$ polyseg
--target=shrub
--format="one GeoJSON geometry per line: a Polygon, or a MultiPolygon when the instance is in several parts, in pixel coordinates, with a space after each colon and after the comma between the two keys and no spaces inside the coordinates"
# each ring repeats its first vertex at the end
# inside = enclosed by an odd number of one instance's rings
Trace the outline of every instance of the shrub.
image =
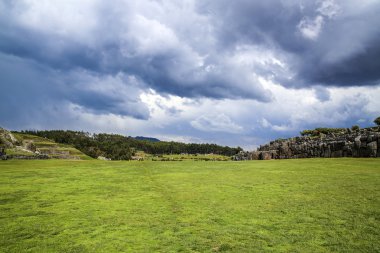
{"type": "Polygon", "coordinates": [[[380,117],[377,117],[374,121],[374,122],[376,125],[380,126],[380,117]]]}
{"type": "Polygon", "coordinates": [[[357,131],[361,128],[357,125],[353,125],[351,128],[352,131],[357,131]]]}
{"type": "Polygon", "coordinates": [[[315,130],[304,130],[299,133],[303,136],[308,136],[313,135],[314,131],[315,130]]]}

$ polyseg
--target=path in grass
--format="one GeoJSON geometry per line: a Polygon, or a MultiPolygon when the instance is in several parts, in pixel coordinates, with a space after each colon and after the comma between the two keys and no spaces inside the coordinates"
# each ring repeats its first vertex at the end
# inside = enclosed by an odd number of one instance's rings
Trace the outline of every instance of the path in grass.
{"type": "Polygon", "coordinates": [[[211,252],[215,251],[236,252],[380,252],[380,159],[305,159],[297,160],[234,162],[119,162],[51,160],[47,161],[0,161],[0,252],[211,252]]]}

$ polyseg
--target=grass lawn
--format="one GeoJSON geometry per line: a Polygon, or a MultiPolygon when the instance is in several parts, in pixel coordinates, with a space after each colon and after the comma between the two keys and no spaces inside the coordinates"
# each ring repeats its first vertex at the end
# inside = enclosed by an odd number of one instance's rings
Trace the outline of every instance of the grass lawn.
{"type": "Polygon", "coordinates": [[[194,161],[174,162],[109,162],[93,160],[85,161],[51,160],[43,161],[0,161],[0,252],[380,252],[380,159],[303,159],[241,162],[198,162],[194,161]]]}

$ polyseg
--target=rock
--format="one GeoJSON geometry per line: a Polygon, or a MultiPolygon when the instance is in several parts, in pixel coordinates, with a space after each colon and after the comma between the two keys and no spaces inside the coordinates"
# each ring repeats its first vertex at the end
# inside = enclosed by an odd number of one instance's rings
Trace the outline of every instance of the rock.
{"type": "Polygon", "coordinates": [[[24,147],[25,149],[30,151],[32,152],[36,152],[36,148],[35,144],[31,141],[28,141],[24,142],[24,147]]]}
{"type": "Polygon", "coordinates": [[[266,145],[262,145],[255,151],[248,155],[244,155],[250,159],[259,159],[263,160],[276,159],[299,158],[322,157],[380,157],[380,132],[378,128],[369,128],[367,129],[360,129],[360,131],[343,131],[339,133],[324,135],[323,138],[297,137],[273,141],[266,145]]]}
{"type": "Polygon", "coordinates": [[[97,159],[100,160],[108,161],[112,159],[110,159],[102,156],[98,156],[97,159]]]}
{"type": "Polygon", "coordinates": [[[5,148],[1,147],[0,148],[0,160],[7,160],[7,156],[5,150],[5,148]]]}
{"type": "Polygon", "coordinates": [[[7,155],[6,159],[16,159],[21,160],[19,159],[24,160],[37,160],[35,159],[40,160],[49,159],[49,156],[45,155],[36,155],[32,156],[22,155],[7,155]]]}
{"type": "Polygon", "coordinates": [[[361,137],[360,135],[356,137],[355,140],[355,146],[358,148],[360,148],[361,144],[361,139],[360,141],[361,137]]]}
{"type": "Polygon", "coordinates": [[[368,142],[367,147],[372,150],[377,150],[377,142],[375,141],[369,143],[368,142]]]}
{"type": "Polygon", "coordinates": [[[369,156],[372,157],[377,157],[377,151],[378,147],[377,146],[377,142],[375,141],[368,143],[367,146],[369,152],[369,156]]]}
{"type": "Polygon", "coordinates": [[[260,160],[268,160],[272,159],[272,156],[270,152],[268,151],[264,151],[263,153],[262,151],[259,157],[260,157],[260,160]]]}
{"type": "Polygon", "coordinates": [[[337,158],[342,157],[343,157],[343,150],[337,150],[339,151],[334,151],[331,153],[331,157],[337,158]]]}
{"type": "Polygon", "coordinates": [[[254,160],[259,160],[259,158],[260,152],[257,152],[255,151],[251,153],[251,159],[254,160]]]}

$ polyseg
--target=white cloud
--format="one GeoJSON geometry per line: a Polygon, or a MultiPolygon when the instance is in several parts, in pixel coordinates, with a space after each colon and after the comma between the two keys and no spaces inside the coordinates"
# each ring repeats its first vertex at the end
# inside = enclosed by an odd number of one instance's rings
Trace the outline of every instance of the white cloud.
{"type": "Polygon", "coordinates": [[[290,131],[295,129],[294,126],[288,125],[277,125],[270,123],[267,119],[263,118],[259,121],[261,125],[264,128],[273,130],[277,132],[283,132],[290,131]]]}
{"type": "Polygon", "coordinates": [[[339,5],[333,0],[322,0],[318,2],[319,6],[316,11],[319,14],[312,18],[308,17],[304,17],[299,23],[297,27],[301,33],[303,37],[312,40],[316,40],[319,36],[322,31],[323,27],[327,20],[335,18],[339,13],[341,9],[339,5]]]}
{"type": "Polygon", "coordinates": [[[313,19],[306,17],[303,18],[298,25],[298,28],[301,33],[303,36],[304,37],[311,40],[316,40],[321,32],[324,21],[324,19],[323,17],[319,15],[313,19]]]}
{"type": "Polygon", "coordinates": [[[45,34],[53,35],[81,43],[85,42],[87,44],[91,43],[93,40],[99,20],[97,18],[97,6],[99,6],[99,1],[95,0],[83,0],[79,2],[75,0],[56,1],[42,0],[27,0],[23,1],[14,1],[14,5],[12,10],[18,18],[17,21],[22,26],[36,31],[45,34]]]}
{"type": "Polygon", "coordinates": [[[318,9],[317,10],[320,14],[325,16],[331,19],[337,16],[341,10],[340,6],[333,0],[323,0],[319,2],[320,5],[318,9]]]}
{"type": "Polygon", "coordinates": [[[131,52],[130,43],[135,43],[135,48],[136,52],[132,52],[139,55],[151,55],[168,53],[170,50],[174,50],[181,46],[179,41],[174,31],[167,26],[154,19],[149,19],[141,15],[137,14],[132,19],[133,21],[129,23],[129,28],[127,32],[124,36],[127,40],[123,50],[127,57],[131,52]]]}

